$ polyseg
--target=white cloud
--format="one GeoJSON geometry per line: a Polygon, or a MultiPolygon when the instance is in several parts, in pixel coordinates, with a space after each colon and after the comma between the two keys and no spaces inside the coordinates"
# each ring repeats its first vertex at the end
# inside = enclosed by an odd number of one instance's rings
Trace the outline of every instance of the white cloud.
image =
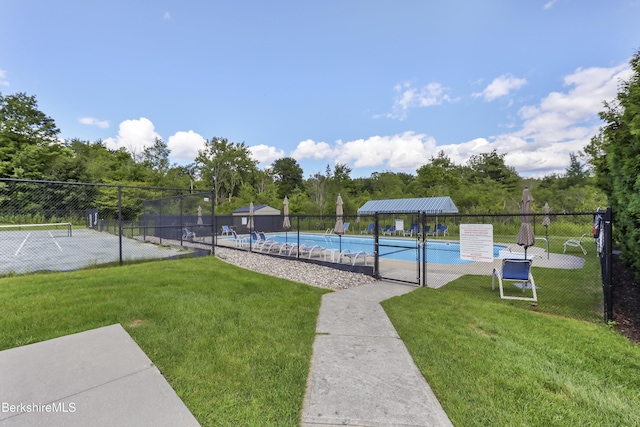
{"type": "Polygon", "coordinates": [[[180,164],[193,162],[198,154],[198,150],[202,149],[206,141],[205,138],[191,130],[187,131],[189,132],[180,131],[169,137],[167,143],[167,147],[171,150],[170,157],[180,164]]]}
{"type": "Polygon", "coordinates": [[[500,97],[506,96],[513,90],[517,90],[527,83],[527,80],[523,78],[517,78],[509,74],[505,74],[494,79],[482,92],[474,93],[471,96],[478,97],[482,97],[487,101],[492,101],[500,97]]]}
{"type": "Polygon", "coordinates": [[[317,160],[326,159],[331,162],[336,163],[347,164],[354,168],[372,168],[379,167],[385,169],[409,172],[414,172],[420,166],[426,163],[431,157],[437,154],[434,139],[423,134],[416,134],[412,132],[406,132],[401,134],[390,136],[373,136],[366,139],[359,139],[345,142],[338,140],[333,147],[325,142],[315,142],[311,140],[306,140],[299,143],[296,149],[292,152],[291,156],[298,161],[309,159],[317,160]]]}
{"type": "Polygon", "coordinates": [[[4,70],[0,69],[0,86],[4,86],[9,87],[10,85],[9,81],[6,80],[7,76],[7,72],[4,70]]]}
{"type": "Polygon", "coordinates": [[[277,159],[285,157],[284,150],[279,150],[272,146],[268,146],[263,144],[248,147],[252,157],[261,165],[268,165],[272,163],[277,159]]]}
{"type": "Polygon", "coordinates": [[[425,107],[439,105],[445,102],[454,102],[446,92],[449,90],[438,83],[430,83],[426,86],[419,88],[413,87],[408,81],[402,84],[398,84],[393,88],[396,94],[391,113],[374,116],[374,118],[384,117],[403,120],[407,117],[408,110],[412,108],[425,107]]]}
{"type": "Polygon", "coordinates": [[[160,138],[160,136],[155,130],[153,123],[147,118],[142,117],[137,120],[126,120],[120,123],[118,135],[114,138],[108,138],[104,140],[107,148],[114,149],[125,148],[135,156],[141,154],[145,147],[153,146],[156,138],[160,138]]]}
{"type": "Polygon", "coordinates": [[[297,160],[311,159],[318,160],[332,157],[333,153],[333,150],[329,144],[325,142],[319,142],[317,143],[310,139],[308,139],[299,143],[294,151],[291,153],[291,157],[297,160]]]}
{"type": "Polygon", "coordinates": [[[557,0],[552,0],[548,2],[543,6],[544,11],[549,9],[555,4],[557,0]]]}
{"type": "Polygon", "coordinates": [[[109,127],[109,123],[110,124],[108,120],[99,120],[95,118],[89,117],[84,117],[79,119],[79,122],[86,125],[97,126],[104,129],[109,127]]]}
{"type": "Polygon", "coordinates": [[[523,107],[517,112],[522,121],[515,131],[488,138],[477,138],[464,143],[439,146],[456,164],[465,164],[471,155],[490,152],[495,149],[499,153],[506,153],[505,160],[506,164],[513,167],[523,176],[544,176],[553,173],[563,174],[570,161],[569,153],[583,150],[602,124],[598,118],[598,113],[603,109],[603,101],[615,99],[620,80],[628,80],[631,76],[631,71],[627,63],[616,67],[579,69],[564,78],[564,84],[570,88],[564,92],[552,92],[537,104],[523,107]]]}
{"type": "MultiPolygon", "coordinates": [[[[631,78],[631,72],[627,64],[614,67],[579,69],[564,78],[567,91],[550,93],[536,104],[523,107],[518,111],[519,123],[512,127],[510,132],[494,136],[479,137],[463,143],[436,146],[436,141],[427,135],[410,132],[389,136],[377,136],[345,142],[338,140],[333,147],[325,142],[301,141],[292,155],[296,160],[311,159],[317,160],[325,158],[330,161],[347,164],[355,168],[368,168],[387,169],[405,172],[413,172],[426,163],[441,150],[456,164],[465,164],[471,156],[496,150],[500,154],[505,153],[505,164],[514,167],[522,176],[540,176],[564,172],[569,162],[569,153],[583,150],[601,124],[597,115],[602,109],[603,101],[615,98],[619,82],[631,78]]],[[[519,79],[506,75],[493,81],[481,95],[487,98],[502,96],[526,83],[525,79],[519,79]]],[[[407,86],[403,86],[405,95],[397,105],[416,105],[415,96],[407,86]]]]}

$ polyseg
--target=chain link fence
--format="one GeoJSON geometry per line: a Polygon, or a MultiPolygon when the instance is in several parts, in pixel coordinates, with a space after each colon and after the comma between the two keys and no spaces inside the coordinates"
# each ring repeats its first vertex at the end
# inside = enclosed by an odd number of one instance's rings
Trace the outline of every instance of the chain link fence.
{"type": "Polygon", "coordinates": [[[607,318],[603,297],[603,262],[593,238],[594,213],[536,213],[530,215],[535,243],[525,249],[516,242],[523,218],[521,214],[487,214],[483,215],[404,213],[355,216],[344,215],[339,220],[333,215],[289,215],[287,224],[283,215],[250,215],[246,212],[233,215],[216,215],[212,192],[194,193],[181,189],[0,179],[0,276],[41,271],[66,271],[106,264],[121,264],[132,261],[212,254],[217,246],[316,263],[417,286],[424,286],[469,297],[503,301],[533,310],[585,319],[607,318]],[[505,259],[529,259],[532,280],[510,280],[505,274],[505,259]],[[466,249],[468,228],[489,232],[490,247],[466,249]]]}
{"type": "Polygon", "coordinates": [[[187,190],[98,184],[0,179],[0,275],[20,274],[42,271],[67,271],[107,264],[121,264],[125,262],[198,255],[211,252],[213,229],[213,206],[207,193],[185,194],[187,190]],[[156,215],[157,209],[164,209],[167,215],[156,215]]]}
{"type": "Polygon", "coordinates": [[[496,214],[474,215],[452,214],[425,214],[416,212],[342,217],[342,227],[336,231],[337,218],[333,216],[290,215],[291,229],[283,229],[284,216],[254,217],[253,228],[247,218],[226,217],[222,221],[238,230],[227,233],[221,228],[216,243],[221,246],[317,263],[418,286],[426,286],[444,292],[456,292],[463,298],[468,297],[501,300],[506,304],[519,305],[531,310],[590,320],[601,319],[605,315],[601,261],[593,236],[594,212],[570,213],[530,214],[531,226],[535,237],[533,245],[525,248],[516,242],[523,220],[522,214],[496,214]],[[505,260],[526,260],[530,261],[531,280],[512,280],[505,271],[505,260]],[[481,231],[489,244],[477,249],[477,235],[468,240],[464,230],[481,231]]]}

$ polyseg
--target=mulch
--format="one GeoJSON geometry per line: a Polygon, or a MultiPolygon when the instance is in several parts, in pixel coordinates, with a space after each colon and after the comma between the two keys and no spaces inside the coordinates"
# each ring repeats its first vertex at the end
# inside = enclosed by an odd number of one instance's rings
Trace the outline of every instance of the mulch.
{"type": "Polygon", "coordinates": [[[634,271],[623,264],[618,255],[613,255],[612,262],[612,274],[613,312],[616,329],[623,335],[635,342],[640,343],[640,285],[634,271]]]}

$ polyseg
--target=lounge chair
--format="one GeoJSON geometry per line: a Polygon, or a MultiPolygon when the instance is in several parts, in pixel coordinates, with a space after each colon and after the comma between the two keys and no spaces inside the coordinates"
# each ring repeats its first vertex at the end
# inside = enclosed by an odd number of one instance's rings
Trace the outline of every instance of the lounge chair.
{"type": "Polygon", "coordinates": [[[503,259],[502,265],[500,269],[494,267],[492,277],[492,290],[495,289],[495,279],[498,278],[501,299],[506,299],[530,301],[537,301],[537,295],[535,283],[531,271],[532,260],[528,259],[503,259]],[[527,288],[532,290],[532,297],[504,296],[503,281],[510,281],[517,282],[516,286],[521,287],[523,294],[527,288]]]}
{"type": "Polygon", "coordinates": [[[235,230],[231,230],[234,243],[236,247],[241,247],[247,245],[249,242],[249,237],[239,237],[236,232],[235,230]]]}
{"type": "Polygon", "coordinates": [[[324,247],[318,245],[311,241],[305,241],[302,245],[297,246],[298,256],[300,257],[306,255],[310,260],[315,250],[319,257],[324,247]]]}
{"type": "Polygon", "coordinates": [[[430,225],[426,225],[424,229],[424,232],[425,236],[434,236],[436,235],[436,231],[431,231],[431,229],[430,225]]]}
{"type": "Polygon", "coordinates": [[[286,255],[291,256],[294,250],[298,247],[298,243],[292,243],[288,242],[290,243],[285,243],[280,246],[279,251],[279,255],[286,255]]]}
{"type": "Polygon", "coordinates": [[[185,227],[184,229],[183,227],[183,232],[182,239],[187,240],[193,241],[196,237],[196,236],[195,232],[190,231],[185,227]]]}
{"type": "Polygon", "coordinates": [[[565,242],[564,243],[564,248],[563,253],[566,253],[567,246],[572,247],[577,247],[581,249],[584,255],[587,255],[587,252],[581,244],[582,240],[585,238],[586,234],[585,232],[579,239],[570,239],[565,242]]]}
{"type": "Polygon", "coordinates": [[[391,234],[392,225],[386,225],[381,231],[383,235],[387,234],[391,234]]]}
{"type": "Polygon", "coordinates": [[[408,236],[412,236],[415,234],[416,236],[420,236],[421,235],[420,231],[420,227],[419,224],[411,224],[409,230],[403,232],[404,237],[405,236],[410,235],[408,236]]]}
{"type": "Polygon", "coordinates": [[[395,233],[396,231],[396,227],[394,226],[390,226],[389,228],[384,230],[383,233],[383,235],[391,235],[395,233]]]}
{"type": "Polygon", "coordinates": [[[347,261],[347,263],[352,265],[352,266],[356,265],[358,258],[362,258],[364,265],[366,265],[367,257],[372,257],[372,255],[367,253],[364,251],[360,251],[352,252],[348,249],[344,249],[339,255],[338,262],[341,263],[343,259],[347,261]]]}
{"type": "Polygon", "coordinates": [[[222,228],[221,235],[226,236],[230,236],[231,234],[231,229],[226,225],[222,225],[221,230],[222,228]]]}
{"type": "Polygon", "coordinates": [[[441,234],[444,236],[448,235],[448,226],[444,225],[438,224],[435,231],[436,235],[441,234]]]}
{"type": "Polygon", "coordinates": [[[370,223],[366,229],[362,230],[361,229],[361,234],[369,234],[374,232],[375,225],[374,223],[370,223]]]}
{"type": "Polygon", "coordinates": [[[349,222],[345,222],[344,225],[344,231],[345,235],[347,232],[348,234],[349,228],[350,223],[349,222]]]}

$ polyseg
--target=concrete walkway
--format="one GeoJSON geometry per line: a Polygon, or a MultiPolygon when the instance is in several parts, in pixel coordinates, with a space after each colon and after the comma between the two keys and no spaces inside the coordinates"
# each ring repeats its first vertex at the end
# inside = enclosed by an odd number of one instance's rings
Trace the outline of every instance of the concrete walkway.
{"type": "Polygon", "coordinates": [[[139,426],[196,427],[200,425],[156,367],[121,326],[117,324],[8,350],[0,351],[0,426],[22,427],[47,426],[139,426]]]}
{"type": "Polygon", "coordinates": [[[302,417],[302,424],[307,427],[352,426],[452,426],[451,422],[412,359],[380,304],[383,300],[412,291],[415,287],[381,281],[329,294],[323,297],[316,330],[317,334],[314,344],[314,350],[302,417]]]}

